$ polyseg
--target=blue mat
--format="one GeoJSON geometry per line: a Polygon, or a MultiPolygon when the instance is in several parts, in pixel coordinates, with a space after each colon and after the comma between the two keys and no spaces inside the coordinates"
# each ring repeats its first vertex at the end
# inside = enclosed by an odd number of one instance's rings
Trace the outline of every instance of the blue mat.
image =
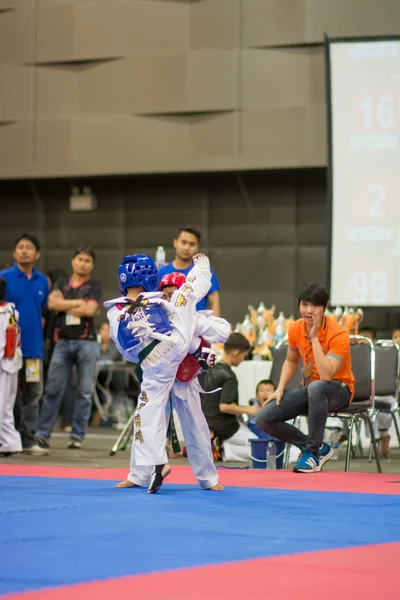
{"type": "Polygon", "coordinates": [[[143,490],[116,490],[112,481],[26,477],[2,477],[0,495],[0,548],[1,560],[0,593],[53,586],[142,573],[270,556],[395,541],[400,541],[400,496],[257,489],[230,487],[223,493],[205,492],[193,485],[166,485],[157,495],[149,495],[143,490]]]}

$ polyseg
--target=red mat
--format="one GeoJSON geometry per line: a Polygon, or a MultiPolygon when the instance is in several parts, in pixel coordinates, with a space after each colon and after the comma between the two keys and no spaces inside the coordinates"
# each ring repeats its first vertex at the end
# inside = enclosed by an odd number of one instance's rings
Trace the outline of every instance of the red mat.
{"type": "MultiPolygon", "coordinates": [[[[296,474],[291,471],[239,470],[219,469],[220,483],[227,486],[296,490],[325,491],[400,495],[400,475],[381,474],[330,472],[324,472],[313,474],[296,474]]],[[[0,475],[52,477],[59,478],[78,478],[116,481],[125,479],[128,473],[126,468],[95,469],[48,466],[34,466],[7,464],[0,464],[0,475]]],[[[174,466],[167,483],[184,484],[197,484],[189,466],[174,466]]]]}
{"type": "Polygon", "coordinates": [[[258,600],[274,597],[284,600],[307,600],[314,598],[333,600],[359,597],[364,600],[389,599],[399,597],[397,572],[400,559],[400,543],[385,544],[261,559],[218,565],[128,577],[22,593],[10,594],[3,597],[12,600],[85,600],[90,597],[99,600],[108,600],[113,597],[139,598],[143,600],[175,600],[179,598],[187,600],[203,600],[209,597],[233,600],[245,599],[258,600]]]}

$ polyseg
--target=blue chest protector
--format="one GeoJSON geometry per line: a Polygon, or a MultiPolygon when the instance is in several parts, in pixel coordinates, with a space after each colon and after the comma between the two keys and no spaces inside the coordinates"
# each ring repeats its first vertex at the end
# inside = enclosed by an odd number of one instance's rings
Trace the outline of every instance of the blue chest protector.
{"type": "Polygon", "coordinates": [[[118,329],[118,341],[122,348],[128,352],[134,349],[143,342],[147,336],[150,344],[153,339],[160,339],[171,332],[171,325],[162,307],[156,304],[151,304],[140,296],[136,301],[129,301],[123,314],[121,314],[121,318],[118,329]]]}

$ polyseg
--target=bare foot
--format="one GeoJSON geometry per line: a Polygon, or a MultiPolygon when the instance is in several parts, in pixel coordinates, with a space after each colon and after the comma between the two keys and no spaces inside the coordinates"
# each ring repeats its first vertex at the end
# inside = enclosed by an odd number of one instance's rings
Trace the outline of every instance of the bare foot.
{"type": "Polygon", "coordinates": [[[114,487],[119,488],[126,488],[141,487],[129,480],[125,480],[125,481],[120,482],[114,487]]]}
{"type": "Polygon", "coordinates": [[[224,491],[224,487],[222,485],[218,484],[210,488],[208,488],[208,490],[213,491],[224,491]]]}

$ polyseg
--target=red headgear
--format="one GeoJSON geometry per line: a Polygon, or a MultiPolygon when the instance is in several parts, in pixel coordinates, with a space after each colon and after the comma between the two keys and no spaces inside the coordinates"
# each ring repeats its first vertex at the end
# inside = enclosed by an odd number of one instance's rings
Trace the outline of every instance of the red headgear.
{"type": "Polygon", "coordinates": [[[158,288],[161,292],[165,287],[171,286],[175,286],[179,289],[186,281],[186,277],[184,274],[177,272],[173,272],[164,275],[161,279],[158,288]]]}

